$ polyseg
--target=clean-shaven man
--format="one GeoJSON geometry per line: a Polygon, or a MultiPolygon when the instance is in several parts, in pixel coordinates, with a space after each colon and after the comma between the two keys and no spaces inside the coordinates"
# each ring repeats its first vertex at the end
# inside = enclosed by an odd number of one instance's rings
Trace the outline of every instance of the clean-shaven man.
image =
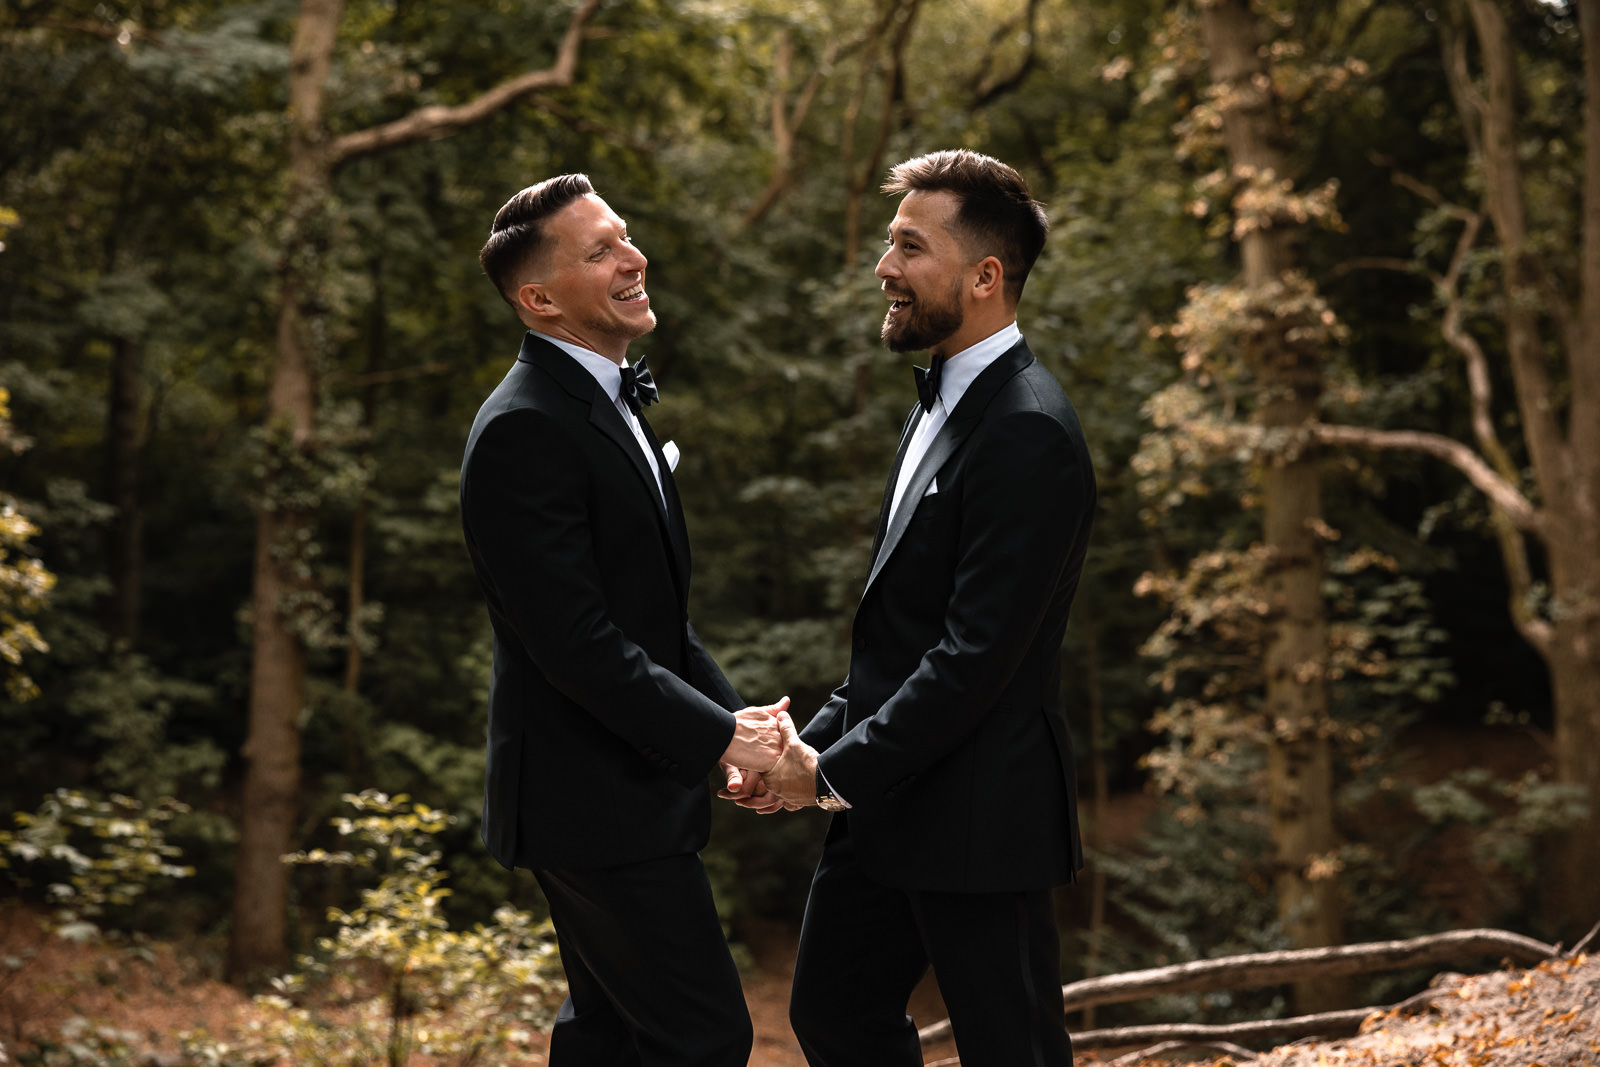
{"type": "Polygon", "coordinates": [[[532,870],[548,900],[570,989],[553,1031],[549,1061],[553,1066],[745,1067],[752,1045],[751,1022],[698,853],[709,833],[708,774],[719,764],[769,769],[779,754],[778,705],[747,709],[688,624],[689,545],[669,460],[641,412],[657,395],[646,370],[625,364],[627,344],[656,325],[644,284],[647,260],[629,238],[626,225],[579,173],[524,188],[500,209],[480,257],[485,272],[528,330],[514,365],[481,407],[468,437],[461,475],[461,507],[466,544],[487,602],[494,635],[483,839],[500,864],[532,870]]]}
{"type": "MultiPolygon", "coordinates": [[[[1051,887],[1073,880],[1082,863],[1071,739],[1059,692],[1062,637],[1084,560],[1097,493],[1090,458],[1074,408],[1022,338],[1015,319],[1023,284],[1045,242],[1048,220],[1016,170],[971,151],[942,151],[895,166],[884,191],[903,195],[876,273],[890,302],[881,335],[892,351],[929,350],[933,366],[917,373],[919,400],[907,421],[882,505],[869,576],[854,618],[849,677],[799,735],[784,712],[787,750],[764,784],[790,807],[816,804],[834,812],[806,908],[790,1006],[793,1029],[813,1067],[909,1067],[923,1063],[906,1001],[929,966],[934,969],[962,1062],[970,1067],[1065,1067],[1073,1057],[1064,1024],[1051,887]]],[[[741,802],[769,811],[774,801],[756,795],[741,802]]]]}

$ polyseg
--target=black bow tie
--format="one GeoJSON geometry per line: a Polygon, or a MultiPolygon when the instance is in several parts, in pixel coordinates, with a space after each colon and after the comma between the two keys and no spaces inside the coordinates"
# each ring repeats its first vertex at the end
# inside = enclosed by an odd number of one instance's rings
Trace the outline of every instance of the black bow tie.
{"type": "Polygon", "coordinates": [[[621,386],[620,395],[636,416],[640,414],[642,406],[655,403],[658,399],[658,392],[647,366],[647,357],[643,357],[634,365],[621,367],[621,386]]]}
{"type": "Polygon", "coordinates": [[[931,413],[939,398],[940,382],[944,356],[935,355],[929,368],[913,367],[913,372],[920,403],[926,413],[931,413]]]}

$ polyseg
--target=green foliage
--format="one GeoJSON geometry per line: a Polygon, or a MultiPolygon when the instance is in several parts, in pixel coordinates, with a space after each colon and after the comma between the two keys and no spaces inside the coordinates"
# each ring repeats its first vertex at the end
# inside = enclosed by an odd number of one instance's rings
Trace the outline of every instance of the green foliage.
{"type": "Polygon", "coordinates": [[[53,906],[51,923],[58,936],[80,941],[100,936],[99,920],[111,909],[126,908],[165,880],[190,876],[194,868],[173,863],[182,851],[166,841],[166,825],[188,808],[169,798],[147,807],[130,797],[114,794],[103,801],[74,790],[61,789],[46,798],[35,813],[14,813],[15,830],[0,830],[0,867],[18,887],[32,887],[44,882],[45,896],[53,906]]]}
{"type": "MultiPolygon", "coordinates": [[[[20,703],[37,695],[38,689],[31,677],[21,668],[25,654],[47,652],[48,648],[32,620],[44,607],[57,579],[30,553],[30,541],[39,532],[10,494],[0,492],[0,658],[4,663],[4,683],[11,700],[20,703]]],[[[32,444],[16,432],[11,421],[8,390],[0,387],[0,450],[17,454],[32,444]]],[[[15,220],[15,213],[5,212],[0,218],[0,237],[7,225],[15,220]]]]}
{"type": "MultiPolygon", "coordinates": [[[[181,0],[150,4],[20,1],[0,16],[0,201],[27,214],[0,213],[0,367],[19,421],[40,443],[0,471],[17,511],[0,514],[6,564],[48,559],[56,588],[17,612],[19,651],[40,695],[0,703],[13,758],[0,798],[16,808],[59,783],[182,797],[195,809],[169,829],[200,844],[174,922],[214,931],[226,912],[233,809],[248,692],[254,504],[294,506],[309,516],[280,546],[304,583],[289,606],[310,648],[299,849],[338,851],[324,820],[357,787],[430,797],[456,820],[429,837],[455,892],[434,902],[453,930],[489,919],[508,882],[476,841],[490,639],[455,514],[459,455],[473,412],[512,359],[520,329],[482,277],[474,256],[493,211],[515,190],[557,171],[587,170],[647,253],[658,331],[642,342],[664,391],[651,423],[677,445],[695,563],[690,617],[749,700],[789,694],[802,721],[842,678],[882,488],[910,395],[906,357],[883,351],[873,246],[894,206],[873,190],[887,165],[919,151],[964,144],[1013,162],[1051,209],[1052,235],[1020,308],[1023,334],[1076,402],[1101,478],[1096,534],[1068,641],[1062,687],[1087,759],[1086,707],[1106,709],[1101,756],[1115,788],[1139,787],[1151,713],[1179,697],[1197,702],[1222,659],[1252,655],[1227,626],[1250,627],[1248,570],[1212,574],[1172,641],[1173,697],[1136,652],[1167,615],[1159,598],[1132,592],[1145,572],[1185,581],[1184,561],[1210,550],[1248,554],[1252,463],[1299,443],[1252,436],[1242,340],[1268,320],[1330,347],[1328,412],[1371,426],[1419,424],[1460,435],[1466,416],[1453,355],[1437,339],[1438,302],[1425,278],[1342,268],[1352,255],[1446,261],[1458,224],[1395,189],[1381,157],[1465,205],[1478,201],[1438,62],[1437,26],[1409,4],[1266,5],[1297,20],[1272,46],[1276,97],[1295,122],[1294,175],[1220,174],[1192,6],[1133,0],[920,4],[898,71],[870,31],[887,7],[832,0],[639,0],[603,6],[571,88],[526,100],[452,136],[348,163],[327,202],[287,220],[283,108],[294,5],[181,0]],[[132,648],[119,649],[106,620],[108,542],[118,519],[105,473],[114,368],[136,346],[142,622],[132,648]],[[318,382],[319,435],[303,449],[263,423],[281,254],[292,223],[307,235],[303,305],[318,382]],[[1232,288],[1234,230],[1279,222],[1322,223],[1305,241],[1306,280],[1263,307],[1232,288]],[[774,102],[793,120],[791,170],[779,175],[774,102]],[[862,187],[855,259],[846,263],[847,202],[862,187]],[[1234,622],[1199,611],[1232,597],[1234,622]],[[758,219],[749,214],[773,181],[776,199],[758,219]],[[867,158],[881,121],[883,157],[867,158]]],[[[1478,670],[1539,717],[1526,672],[1491,670],[1506,639],[1492,588],[1470,612],[1439,599],[1481,587],[1470,552],[1481,507],[1436,508],[1425,545],[1412,533],[1459,484],[1420,464],[1330,464],[1329,524],[1397,563],[1338,577],[1328,590],[1351,683],[1333,696],[1354,784],[1380,775],[1385,741],[1363,727],[1387,714],[1478,717],[1476,687],[1444,685],[1437,630],[1451,629],[1459,671],[1478,670]],[[1453,557],[1472,581],[1441,579],[1453,557]]],[[[335,136],[467,99],[549,57],[574,4],[413,5],[351,0],[343,15],[326,112],[335,136]]],[[[1571,257],[1581,94],[1573,94],[1577,35],[1524,17],[1531,199],[1543,254],[1571,257]]],[[[796,918],[820,835],[815,820],[763,820],[719,805],[708,859],[725,919],[796,918]]],[[[1125,899],[1195,921],[1165,952],[1238,942],[1261,915],[1230,895],[1219,911],[1195,905],[1205,885],[1254,885],[1257,859],[1240,839],[1165,904],[1146,893],[1174,875],[1136,865],[1117,869],[1125,899]]],[[[296,874],[300,946],[358,870],[318,863],[296,874]]],[[[1239,748],[1195,787],[1207,811],[1254,800],[1254,758],[1239,748]]],[[[1493,309],[1496,263],[1486,254],[1468,266],[1468,310],[1493,309]]],[[[1217,753],[1221,725],[1197,713],[1172,743],[1217,753]]]]}
{"type": "Polygon", "coordinates": [[[377,884],[362,890],[358,907],[328,909],[335,934],[317,939],[317,953],[300,958],[300,971],[275,981],[277,993],[257,1000],[271,1014],[245,1036],[239,1049],[195,1034],[188,1038],[190,1054],[202,1053],[218,1064],[237,1059],[279,1058],[291,1063],[326,1065],[382,1062],[403,1067],[414,1052],[434,1057],[436,1062],[491,1065],[524,1062],[533,1031],[549,1025],[565,992],[552,926],[508,905],[495,910],[493,922],[453,931],[442,905],[450,892],[434,841],[453,821],[449,814],[400,796],[369,791],[343,798],[358,814],[333,820],[351,850],[300,852],[284,858],[286,862],[380,874],[377,884]]]}

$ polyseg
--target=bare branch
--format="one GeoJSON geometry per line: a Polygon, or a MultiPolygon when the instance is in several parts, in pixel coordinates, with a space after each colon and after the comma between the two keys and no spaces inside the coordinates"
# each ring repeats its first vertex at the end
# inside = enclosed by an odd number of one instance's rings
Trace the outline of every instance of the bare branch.
{"type": "Polygon", "coordinates": [[[1420,452],[1443,460],[1458,469],[1497,507],[1504,511],[1518,528],[1536,534],[1542,532],[1544,521],[1540,513],[1518,488],[1500,476],[1476,452],[1453,438],[1430,432],[1405,430],[1389,431],[1370,428],[1313,423],[1307,427],[1308,434],[1322,443],[1360,447],[1370,449],[1420,452]]]}
{"type": "MultiPolygon", "coordinates": [[[[1494,929],[1466,929],[1404,940],[1239,955],[1086,979],[1063,986],[1064,1010],[1143,999],[1159,995],[1245,989],[1297,981],[1396,970],[1468,958],[1487,956],[1523,963],[1537,963],[1555,956],[1556,947],[1516,933],[1494,929]]],[[[1303,1033],[1321,1033],[1346,1012],[1242,1025],[1260,1030],[1212,1030],[1194,1027],[1136,1028],[1137,1036],[1124,1036],[1130,1031],[1098,1031],[1125,1035],[1107,1044],[1147,1044],[1162,1040],[1207,1040],[1215,1037],[1282,1036],[1270,1026],[1293,1024],[1311,1027],[1303,1033]]],[[[924,1028],[918,1032],[924,1044],[949,1034],[948,1020],[924,1028]]],[[[1375,1009],[1367,1008],[1354,1013],[1355,1026],[1375,1009]]],[[[1080,1035],[1072,1035],[1076,1047],[1080,1035]]]]}
{"type": "Polygon", "coordinates": [[[1563,954],[1564,958],[1573,958],[1584,953],[1589,946],[1600,934],[1600,922],[1596,922],[1586,935],[1569,951],[1563,954]]]}
{"type": "Polygon", "coordinates": [[[1257,1054],[1238,1045],[1225,1041],[1167,1041],[1127,1054],[1110,1061],[1107,1067],[1134,1067],[1147,1059],[1156,1058],[1170,1052],[1197,1050],[1210,1050],[1225,1054],[1241,1062],[1253,1060],[1257,1054]]]}
{"type": "Polygon", "coordinates": [[[1161,1024],[1081,1031],[1071,1034],[1073,1049],[1120,1047],[1131,1045],[1213,1044],[1220,1041],[1263,1039],[1294,1039],[1312,1036],[1333,1037],[1355,1035],[1364,1020],[1377,1009],[1361,1008],[1302,1016],[1227,1024],[1161,1024]]]}
{"type": "Polygon", "coordinates": [[[991,35],[990,48],[979,68],[969,81],[968,89],[974,94],[969,107],[975,110],[986,106],[1002,96],[1016,89],[1037,64],[1037,13],[1040,0],[1027,0],[1027,6],[1020,18],[1009,19],[991,35]],[[988,80],[987,76],[993,65],[994,49],[1006,35],[1013,31],[1019,21],[1025,25],[1027,43],[1023,58],[1008,76],[988,80]]]}
{"type": "Polygon", "coordinates": [[[797,95],[792,108],[786,105],[785,94],[792,63],[793,46],[791,38],[786,32],[780,41],[777,62],[777,84],[771,103],[771,122],[774,136],[775,162],[774,171],[766,187],[741,220],[740,229],[760,220],[776,203],[792,179],[794,163],[794,146],[796,137],[807,116],[815,95],[841,51],[836,41],[830,40],[818,65],[797,95]]]}
{"type": "Polygon", "coordinates": [[[569,86],[575,78],[578,57],[586,25],[599,8],[601,0],[585,0],[569,21],[553,65],[542,70],[530,71],[501,83],[465,104],[454,106],[435,105],[421,108],[398,120],[338,137],[326,149],[328,165],[335,168],[355,158],[388,148],[443,137],[474,124],[528,94],[569,86]]]}

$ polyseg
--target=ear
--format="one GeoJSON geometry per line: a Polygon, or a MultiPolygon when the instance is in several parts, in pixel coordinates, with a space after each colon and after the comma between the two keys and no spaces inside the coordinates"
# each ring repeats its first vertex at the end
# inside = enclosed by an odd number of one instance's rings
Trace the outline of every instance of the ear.
{"type": "Polygon", "coordinates": [[[520,285],[515,295],[519,310],[533,316],[535,320],[543,320],[559,314],[560,310],[551,295],[543,285],[531,282],[520,285]]]}
{"type": "Polygon", "coordinates": [[[995,256],[987,256],[976,265],[976,275],[972,287],[971,294],[975,299],[984,300],[1002,297],[1004,287],[1004,268],[995,256]]]}

